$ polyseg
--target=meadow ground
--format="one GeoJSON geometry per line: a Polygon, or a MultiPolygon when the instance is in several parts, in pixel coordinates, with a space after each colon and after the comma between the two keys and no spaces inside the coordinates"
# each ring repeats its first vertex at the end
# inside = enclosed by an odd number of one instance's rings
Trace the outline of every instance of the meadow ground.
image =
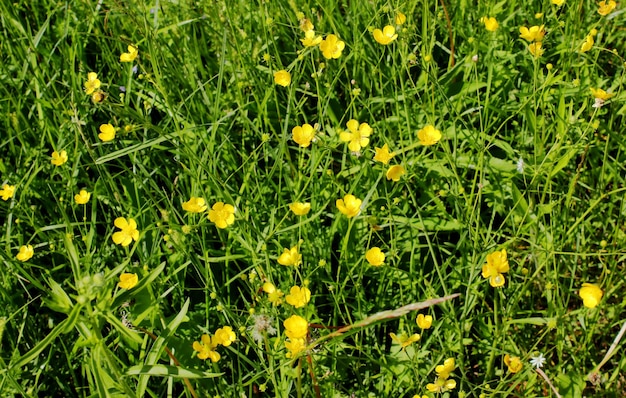
{"type": "Polygon", "coordinates": [[[621,331],[626,319],[625,84],[626,12],[625,3],[563,0],[480,2],[461,0],[422,1],[248,0],[186,1],[18,1],[0,1],[0,238],[3,268],[0,279],[0,395],[32,397],[566,397],[626,395],[626,359],[621,331]]]}

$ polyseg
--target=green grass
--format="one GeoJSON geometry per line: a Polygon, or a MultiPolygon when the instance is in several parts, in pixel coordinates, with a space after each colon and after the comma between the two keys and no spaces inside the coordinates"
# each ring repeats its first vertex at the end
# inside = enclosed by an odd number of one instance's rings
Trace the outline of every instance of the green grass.
{"type": "Polygon", "coordinates": [[[2,260],[0,299],[0,384],[1,396],[371,397],[473,396],[556,397],[550,383],[565,397],[625,395],[626,365],[618,332],[626,319],[625,274],[625,70],[626,15],[622,4],[605,17],[593,1],[566,1],[560,8],[546,1],[496,3],[397,1],[348,2],[291,0],[287,1],[143,2],[0,2],[0,183],[15,186],[14,196],[0,201],[2,260]],[[346,45],[338,59],[325,59],[319,47],[303,47],[298,12],[310,20],[319,36],[337,35],[346,45]],[[235,222],[222,230],[208,219],[208,209],[198,214],[185,211],[181,205],[193,197],[204,198],[209,209],[218,201],[235,207],[235,222]],[[201,360],[191,345],[222,327],[232,327],[237,341],[215,347],[220,361],[201,360]],[[480,274],[489,254],[506,248],[509,265],[504,286],[495,288],[480,274]],[[309,321],[303,352],[287,357],[285,320],[295,314],[309,321]],[[370,143],[355,155],[340,138],[351,118],[371,125],[370,143]],[[125,248],[113,242],[115,218],[135,219],[141,236],[125,248]],[[545,24],[544,55],[534,58],[518,28],[545,24]],[[432,393],[427,390],[447,358],[454,358],[455,368],[447,380],[457,383],[449,392],[432,393]],[[578,293],[584,283],[598,284],[604,294],[596,308],[586,308],[578,293]],[[293,141],[291,129],[306,123],[316,127],[316,140],[304,149],[293,141]],[[348,193],[363,201],[360,214],[348,219],[335,204],[348,193]],[[310,288],[311,300],[298,309],[285,301],[293,285],[310,288]],[[97,73],[105,100],[96,104],[83,88],[89,72],[97,73]],[[398,38],[385,47],[374,40],[372,31],[390,24],[397,27],[398,38]],[[433,146],[422,146],[416,133],[428,124],[441,131],[442,139],[433,146]],[[292,246],[303,256],[300,266],[279,265],[278,257],[292,246]],[[373,160],[375,149],[386,144],[395,154],[388,166],[373,160]],[[364,253],[377,246],[386,254],[383,266],[370,266],[364,253]],[[595,107],[590,87],[616,94],[601,107],[595,107]],[[263,286],[269,282],[284,293],[281,304],[272,303],[263,286]],[[123,273],[138,274],[138,284],[127,290],[117,286],[123,273]],[[98,138],[101,124],[117,127],[115,140],[104,142],[98,138]],[[296,217],[288,207],[293,202],[310,202],[310,213],[296,217]],[[402,165],[406,172],[396,183],[385,176],[390,165],[402,165]],[[128,45],[137,46],[140,55],[132,63],[119,62],[128,45]],[[275,85],[273,73],[285,69],[292,75],[289,86],[275,85]],[[433,315],[432,327],[421,331],[415,320],[418,313],[433,315]],[[403,349],[389,334],[422,337],[403,349]],[[519,358],[523,369],[513,374],[503,360],[506,355],[519,358]],[[51,153],[66,150],[69,161],[59,166],[51,165],[51,153]],[[73,197],[83,188],[92,194],[87,205],[76,204],[73,197]],[[34,247],[34,256],[23,262],[16,257],[22,246],[34,247]],[[479,19],[493,15],[500,27],[491,33],[479,19]],[[529,362],[540,353],[546,357],[542,375],[529,362]],[[591,29],[597,30],[591,50],[579,51],[591,29]],[[393,21],[400,10],[408,18],[400,27],[393,21]]]}

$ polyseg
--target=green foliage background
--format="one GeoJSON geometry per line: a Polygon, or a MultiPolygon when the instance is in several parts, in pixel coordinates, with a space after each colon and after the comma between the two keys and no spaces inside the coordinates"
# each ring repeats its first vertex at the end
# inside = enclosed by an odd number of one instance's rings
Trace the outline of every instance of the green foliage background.
{"type": "Polygon", "coordinates": [[[446,396],[551,396],[552,391],[527,361],[541,351],[548,359],[543,369],[563,396],[622,396],[625,387],[626,359],[617,354],[604,365],[597,385],[586,377],[603,358],[626,316],[624,257],[625,96],[624,91],[625,12],[622,3],[609,16],[599,16],[594,1],[567,1],[559,8],[546,0],[529,2],[405,1],[340,2],[288,1],[143,2],[37,1],[0,2],[0,162],[1,182],[17,186],[15,197],[0,203],[3,268],[0,293],[0,390],[3,396],[408,396],[426,394],[426,384],[435,381],[435,366],[455,357],[457,387],[446,396]],[[286,359],[282,321],[295,312],[309,319],[312,340],[376,312],[455,293],[461,296],[427,310],[436,320],[419,342],[402,351],[388,333],[419,333],[413,314],[369,325],[323,343],[296,360],[286,359]],[[236,224],[220,231],[203,215],[185,214],[180,204],[193,196],[235,205],[236,224]],[[347,44],[341,58],[325,60],[318,48],[303,48],[297,12],[310,19],[319,35],[337,34],[347,44]],[[195,358],[192,342],[226,324],[239,335],[236,344],[219,349],[223,359],[215,364],[195,358]],[[288,293],[290,286],[308,284],[313,297],[304,310],[270,304],[261,288],[265,281],[288,293]],[[504,288],[493,289],[480,274],[487,254],[506,247],[511,267],[504,288]],[[338,137],[353,118],[374,128],[369,145],[356,157],[338,137]],[[126,249],[112,243],[115,217],[134,217],[142,234],[140,240],[126,249]],[[519,26],[546,25],[543,56],[535,60],[519,35],[519,26]],[[396,155],[391,162],[407,169],[400,183],[385,179],[386,166],[372,160],[374,149],[386,143],[396,155]],[[393,44],[382,46],[373,39],[371,30],[392,24],[399,10],[408,16],[393,44]],[[577,292],[583,282],[599,283],[605,294],[596,309],[584,308],[577,292]],[[361,215],[351,220],[337,212],[335,201],[350,192],[364,201],[361,215]],[[317,126],[317,140],[306,150],[291,141],[291,128],[306,123],[317,126]],[[278,333],[256,343],[250,329],[258,314],[270,316],[278,333]],[[107,97],[95,105],[82,88],[89,72],[97,73],[107,97]],[[421,147],[415,133],[428,123],[439,128],[444,137],[436,146],[421,147]],[[283,249],[298,245],[304,263],[295,270],[275,262],[283,249]],[[370,267],[363,257],[366,249],[378,245],[387,255],[384,267],[370,267]],[[617,94],[601,108],[596,108],[589,88],[600,88],[617,94]],[[116,287],[122,272],[138,273],[140,283],[129,291],[116,287]],[[114,142],[100,142],[98,127],[105,122],[120,128],[114,142]],[[502,359],[505,354],[519,356],[526,363],[520,373],[510,374],[502,359]],[[311,214],[298,218],[288,210],[293,201],[311,202],[311,214]],[[131,43],[140,49],[136,63],[119,63],[119,56],[131,43]],[[293,79],[288,88],[274,85],[273,71],[288,69],[293,79]],[[26,263],[15,259],[20,245],[33,244],[36,255],[26,263]],[[57,168],[50,163],[51,152],[66,149],[70,161],[57,168]],[[598,29],[593,49],[583,54],[578,50],[592,28],[598,29]],[[500,29],[489,33],[479,19],[496,16],[500,29]],[[73,202],[80,188],[93,193],[85,207],[73,202]]]}

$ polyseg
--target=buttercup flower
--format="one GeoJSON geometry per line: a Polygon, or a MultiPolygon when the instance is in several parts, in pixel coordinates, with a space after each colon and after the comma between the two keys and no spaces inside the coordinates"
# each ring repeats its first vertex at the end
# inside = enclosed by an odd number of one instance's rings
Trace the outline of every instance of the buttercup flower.
{"type": "Polygon", "coordinates": [[[405,23],[406,21],[406,16],[405,14],[401,12],[397,12],[396,16],[395,17],[395,21],[396,25],[401,25],[405,23]]]}
{"type": "Polygon", "coordinates": [[[616,7],[616,2],[613,0],[609,0],[608,2],[606,1],[600,1],[598,4],[598,12],[601,16],[605,16],[612,12],[616,7]]]}
{"type": "Polygon", "coordinates": [[[138,242],[139,236],[139,232],[137,229],[137,225],[135,220],[131,218],[127,219],[122,217],[119,217],[114,220],[114,225],[121,230],[113,234],[112,238],[115,244],[121,245],[125,247],[129,245],[133,240],[138,242]]]}
{"type": "Polygon", "coordinates": [[[101,124],[99,128],[100,132],[98,136],[103,142],[107,142],[112,140],[115,138],[116,134],[115,128],[110,124],[101,124]]]}
{"type": "Polygon", "coordinates": [[[585,40],[581,46],[580,52],[583,53],[587,52],[588,51],[593,47],[594,41],[593,36],[591,35],[587,35],[585,39],[585,40]]]}
{"type": "Polygon", "coordinates": [[[183,202],[182,205],[183,210],[193,213],[199,213],[203,212],[208,208],[204,199],[199,197],[191,197],[187,202],[183,202]]]}
{"type": "Polygon", "coordinates": [[[196,341],[195,340],[192,346],[194,350],[198,352],[197,357],[202,360],[205,360],[210,358],[213,363],[220,361],[220,354],[215,351],[217,344],[211,341],[211,337],[207,334],[203,334],[201,337],[201,343],[196,341]]]}
{"type": "Polygon", "coordinates": [[[223,229],[234,223],[235,219],[234,215],[235,209],[232,205],[221,202],[216,202],[209,211],[208,215],[208,219],[215,224],[217,228],[223,229]]]}
{"type": "Polygon", "coordinates": [[[370,265],[375,266],[380,266],[384,264],[385,256],[385,255],[379,247],[372,247],[371,249],[367,250],[365,255],[366,259],[370,265]]]}
{"type": "Polygon", "coordinates": [[[291,82],[291,76],[289,72],[285,70],[280,70],[274,73],[274,80],[276,84],[284,87],[288,86],[291,82]]]}
{"type": "Polygon", "coordinates": [[[413,343],[419,341],[422,337],[418,334],[407,335],[405,334],[400,334],[399,336],[394,333],[389,333],[390,337],[396,342],[401,345],[402,349],[404,349],[413,343]]]}
{"type": "Polygon", "coordinates": [[[395,153],[389,151],[388,145],[384,144],[382,148],[375,147],[375,155],[373,159],[375,161],[377,161],[387,165],[391,159],[395,156],[395,153]]]}
{"type": "Polygon", "coordinates": [[[282,254],[278,258],[277,260],[279,264],[287,266],[297,266],[301,264],[301,253],[299,255],[297,245],[289,249],[285,248],[282,254]]]}
{"type": "Polygon", "coordinates": [[[503,250],[490,253],[487,257],[487,263],[482,266],[482,276],[485,278],[489,278],[489,282],[492,287],[499,287],[504,285],[505,279],[502,274],[509,271],[509,265],[507,257],[506,249],[501,249],[503,250]]]}
{"type": "Polygon", "coordinates": [[[212,340],[216,343],[226,347],[232,345],[230,344],[236,340],[236,334],[232,330],[231,326],[225,326],[216,330],[212,340]]]}
{"type": "Polygon", "coordinates": [[[337,36],[333,34],[329,34],[320,44],[320,49],[323,55],[327,59],[336,59],[340,57],[344,48],[345,48],[345,44],[343,41],[339,40],[337,36]]]}
{"type": "Polygon", "coordinates": [[[311,21],[307,18],[301,18],[299,21],[300,29],[305,33],[309,31],[314,30],[314,26],[311,21]]]}
{"type": "Polygon", "coordinates": [[[481,18],[481,22],[483,22],[485,26],[486,30],[493,32],[495,31],[499,28],[499,24],[495,18],[496,17],[490,17],[484,16],[486,17],[481,18]]]}
{"type": "Polygon", "coordinates": [[[613,93],[608,93],[600,88],[596,89],[594,88],[590,88],[592,95],[596,98],[605,101],[611,98],[616,94],[613,93]]]}
{"type": "Polygon", "coordinates": [[[346,124],[349,131],[345,131],[340,133],[340,140],[344,142],[349,142],[348,146],[351,152],[359,152],[361,148],[367,146],[369,142],[369,137],[372,132],[372,128],[366,123],[361,123],[360,126],[358,121],[354,119],[350,119],[346,124]]]}
{"type": "Polygon", "coordinates": [[[536,58],[539,58],[544,52],[541,42],[536,42],[529,44],[528,49],[531,54],[536,58]]]}
{"type": "Polygon", "coordinates": [[[455,369],[455,362],[454,358],[449,358],[445,360],[443,365],[440,365],[436,366],[435,370],[439,378],[447,379],[452,371],[455,369]]]}
{"type": "Polygon", "coordinates": [[[97,73],[93,72],[89,72],[88,75],[88,80],[84,83],[85,93],[88,95],[92,95],[95,91],[99,89],[101,85],[101,81],[97,78],[97,73]]]}
{"type": "Polygon", "coordinates": [[[434,383],[428,383],[426,387],[429,392],[436,393],[440,393],[448,391],[454,389],[456,386],[456,380],[448,380],[445,378],[438,377],[434,383]]]}
{"type": "Polygon", "coordinates": [[[392,181],[397,182],[400,180],[401,176],[405,174],[406,172],[403,166],[399,165],[394,165],[387,170],[386,175],[387,180],[394,180],[392,181]]]}
{"type": "Polygon", "coordinates": [[[120,280],[117,287],[128,290],[133,288],[134,287],[138,284],[138,275],[135,273],[122,273],[119,278],[120,280]]]}
{"type": "Polygon", "coordinates": [[[2,200],[6,201],[14,196],[15,191],[16,187],[13,185],[3,184],[1,189],[0,190],[0,196],[2,200]]]}
{"type": "Polygon", "coordinates": [[[603,291],[598,285],[587,283],[583,283],[582,287],[579,291],[579,295],[583,300],[583,305],[588,308],[595,308],[599,303],[603,295],[603,291]]]}
{"type": "Polygon", "coordinates": [[[427,146],[435,145],[442,137],[441,132],[432,125],[427,125],[417,132],[418,139],[422,145],[427,146]]]}
{"type": "Polygon", "coordinates": [[[315,31],[313,30],[309,30],[305,32],[305,36],[304,39],[300,39],[300,40],[305,47],[313,47],[319,45],[322,41],[323,40],[321,36],[316,36],[315,31]]]}
{"type": "Polygon", "coordinates": [[[340,212],[345,215],[349,218],[351,218],[359,214],[362,201],[351,194],[347,194],[341,199],[336,200],[336,205],[340,212]]]}
{"type": "Polygon", "coordinates": [[[373,34],[374,38],[378,43],[383,45],[387,45],[395,40],[399,36],[395,33],[395,29],[392,25],[388,25],[383,28],[382,32],[380,29],[374,29],[373,34]]]}
{"type": "Polygon", "coordinates": [[[132,62],[137,58],[138,54],[138,48],[128,44],[127,48],[128,52],[122,53],[120,56],[120,62],[132,62]]]}
{"type": "Polygon", "coordinates": [[[292,129],[292,139],[299,145],[304,148],[308,147],[315,138],[315,129],[310,124],[306,123],[301,126],[297,126],[292,129]]]}
{"type": "Polygon", "coordinates": [[[523,364],[519,357],[517,356],[510,357],[509,354],[506,354],[504,357],[504,362],[508,368],[509,372],[513,373],[517,373],[518,372],[523,368],[523,364]]]}
{"type": "Polygon", "coordinates": [[[533,42],[541,42],[545,36],[545,32],[544,25],[539,26],[533,26],[529,28],[524,26],[520,27],[520,37],[528,41],[533,42]]]}
{"type": "Polygon", "coordinates": [[[67,162],[68,158],[67,152],[64,150],[60,151],[62,152],[53,151],[51,155],[51,163],[56,166],[60,166],[67,162]]]}
{"type": "Polygon", "coordinates": [[[285,329],[285,333],[290,339],[294,339],[303,338],[307,335],[308,331],[308,322],[303,318],[297,315],[292,315],[283,322],[285,329]]]}
{"type": "Polygon", "coordinates": [[[17,255],[16,254],[16,259],[20,261],[25,262],[32,258],[34,254],[34,250],[32,245],[24,245],[22,246],[21,246],[17,255]]]}
{"type": "Polygon", "coordinates": [[[79,193],[74,196],[75,202],[76,204],[83,205],[89,202],[91,195],[92,194],[83,189],[79,193]]]}
{"type": "Polygon", "coordinates": [[[295,215],[300,216],[306,215],[311,210],[311,206],[310,203],[296,202],[289,204],[290,209],[295,215]]]}
{"type": "Polygon", "coordinates": [[[307,287],[303,287],[293,286],[290,290],[290,294],[285,297],[287,303],[295,307],[295,308],[299,308],[304,306],[310,301],[311,293],[307,287]]]}
{"type": "Polygon", "coordinates": [[[285,346],[289,352],[286,355],[287,358],[294,358],[298,355],[297,354],[305,350],[306,346],[304,338],[293,338],[295,339],[290,339],[286,341],[285,342],[285,346]]]}
{"type": "Polygon", "coordinates": [[[417,325],[422,329],[428,329],[432,326],[433,319],[431,315],[428,315],[418,314],[416,320],[417,325]]]}
{"type": "Polygon", "coordinates": [[[557,6],[559,7],[563,5],[565,1],[566,0],[551,0],[551,2],[552,4],[557,6]]]}

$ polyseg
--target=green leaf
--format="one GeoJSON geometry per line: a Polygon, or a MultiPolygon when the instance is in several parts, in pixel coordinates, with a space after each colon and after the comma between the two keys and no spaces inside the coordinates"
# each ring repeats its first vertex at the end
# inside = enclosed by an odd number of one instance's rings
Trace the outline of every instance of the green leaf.
{"type": "Polygon", "coordinates": [[[134,375],[155,376],[162,377],[185,378],[191,379],[194,378],[212,378],[221,376],[224,373],[216,373],[204,372],[199,370],[187,369],[181,367],[158,364],[156,365],[137,365],[129,368],[126,373],[129,375],[134,375]]]}

